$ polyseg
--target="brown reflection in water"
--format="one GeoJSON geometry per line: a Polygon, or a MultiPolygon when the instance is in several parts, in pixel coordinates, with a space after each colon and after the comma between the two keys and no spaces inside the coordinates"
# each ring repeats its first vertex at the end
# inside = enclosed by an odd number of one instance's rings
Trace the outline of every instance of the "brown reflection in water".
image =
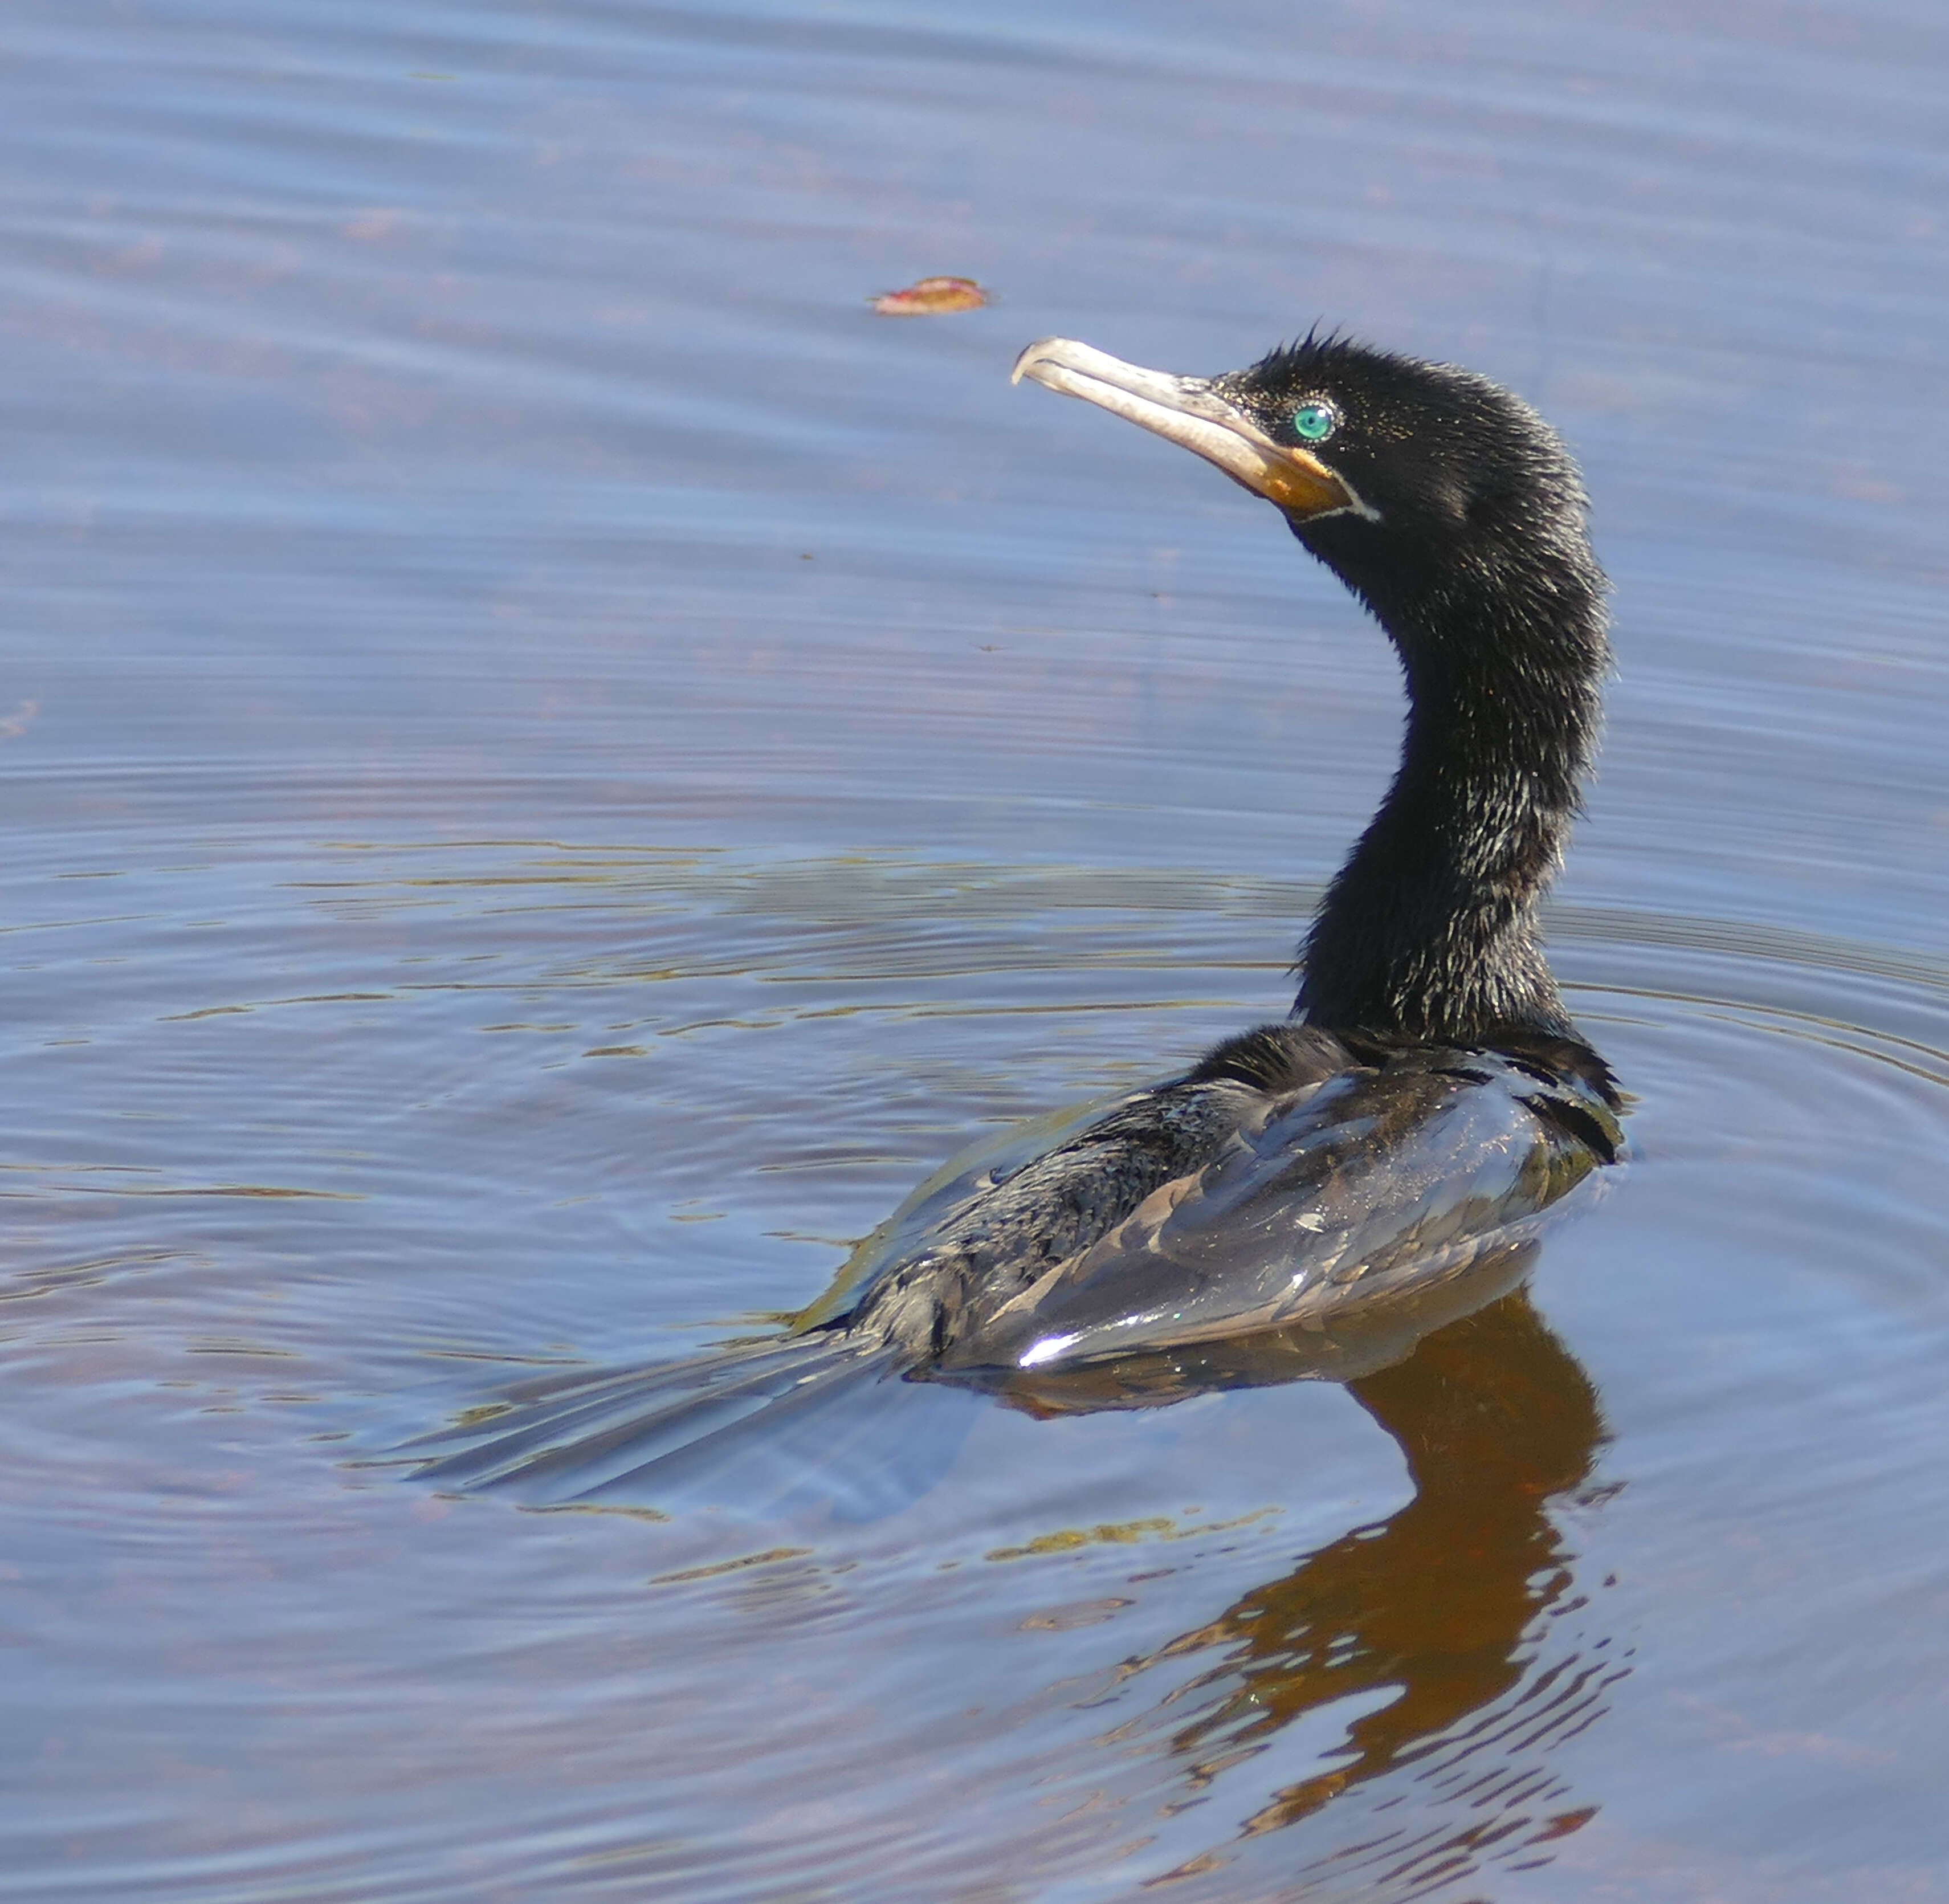
{"type": "MultiPolygon", "coordinates": [[[[1214,1700],[1167,1734],[1196,1799],[1229,1766],[1257,1755],[1284,1727],[1335,1702],[1394,1688],[1391,1701],[1352,1720],[1328,1769],[1278,1788],[1245,1820],[1239,1837],[1250,1840],[1305,1818],[1335,1798],[1399,1768],[1433,1787],[1393,1830],[1384,1821],[1396,1798],[1383,1799],[1360,1846],[1288,1874],[1293,1881],[1334,1876],[1417,1890],[1476,1868],[1481,1858],[1537,1859],[1537,1846],[1581,1828],[1596,1808],[1564,1808],[1567,1790],[1541,1756],[1596,1718],[1607,1688],[1629,1669],[1602,1636],[1565,1653],[1548,1645],[1538,1622],[1584,1607],[1548,1504],[1585,1482],[1606,1433],[1593,1385],[1518,1290],[1427,1337],[1405,1361],[1349,1383],[1350,1391],[1401,1448],[1416,1489],[1413,1499],[1385,1523],[1355,1529],[1238,1601],[1213,1620],[1127,1663],[1123,1677],[1211,1650],[1224,1657],[1104,1741],[1150,1738],[1189,1702],[1214,1700]],[[1428,1818],[1428,1799],[1454,1802],[1463,1815],[1428,1818]]],[[[1215,1851],[1166,1875],[1190,1879],[1229,1860],[1215,1851]]]]}

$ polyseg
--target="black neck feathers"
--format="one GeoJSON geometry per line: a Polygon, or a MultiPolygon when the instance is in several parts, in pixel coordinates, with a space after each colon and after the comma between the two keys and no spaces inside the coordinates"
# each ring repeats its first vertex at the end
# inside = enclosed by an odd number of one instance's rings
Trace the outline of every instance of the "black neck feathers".
{"type": "Polygon", "coordinates": [[[1569,1025],[1538,939],[1537,903],[1558,866],[1595,749],[1602,681],[1609,663],[1602,604],[1605,582],[1585,538],[1584,494],[1574,465],[1540,419],[1492,385],[1497,451],[1474,465],[1479,480],[1444,509],[1382,512],[1378,521],[1342,515],[1294,524],[1301,540],[1345,580],[1388,631],[1401,658],[1410,705],[1400,767],[1387,798],[1335,881],[1307,940],[1296,1014],[1315,1024],[1447,1040],[1478,1040],[1505,1026],[1565,1032],[1569,1025]]]}

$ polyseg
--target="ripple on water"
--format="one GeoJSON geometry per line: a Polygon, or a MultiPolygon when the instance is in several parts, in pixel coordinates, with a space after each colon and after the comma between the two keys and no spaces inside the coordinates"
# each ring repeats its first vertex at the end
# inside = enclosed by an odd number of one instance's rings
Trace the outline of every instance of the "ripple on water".
{"type": "Polygon", "coordinates": [[[1036,1422],[979,1398],[903,1388],[881,1418],[921,1478],[877,1519],[837,1522],[801,1489],[776,1511],[541,1513],[431,1496],[338,1455],[488,1396],[519,1367],[673,1352],[735,1309],[802,1303],[854,1235],[974,1127],[1130,1082],[1279,1002],[1285,941],[1311,888],[1167,873],[508,845],[313,851],[237,898],[219,974],[158,897],[137,1010],[94,1026],[125,1079],[112,1109],[7,1180],[31,1243],[6,1293],[17,1461],[4,1479],[50,1697],[40,1736],[90,1738],[86,1768],[40,1775],[39,1802],[91,1846],[75,1893],[239,1900],[275,1882],[347,1896],[472,1897],[480,1856],[525,1892],[631,1895],[653,1880],[698,1897],[951,1895],[972,1856],[996,1884],[1171,1881],[1188,1897],[1400,1896],[1610,1851],[1609,1818],[1658,1815],[1641,1739],[1704,1729],[1762,1756],[1783,1792],[1818,1775],[1867,1807],[1888,1763],[1941,1740],[1909,1682],[1928,1641],[1925,1525],[1943,1501],[1939,1166],[1949,1142],[1949,969],[1925,957],[1733,923],[1564,907],[1551,929],[1576,1011],[1636,1094],[1631,1167],[1597,1211],[1547,1239],[1534,1283],[1348,1392],[1312,1383],[1122,1415],[1036,1422]],[[1772,1661],[1783,1647],[1851,1687],[1858,1732],[1797,1730],[1772,1661]],[[192,1811],[151,1797],[182,1762],[207,1795],[192,1811]],[[319,935],[300,984],[277,968],[294,933],[319,935]],[[1804,1530],[1841,1525],[1857,1542],[1846,1564],[1804,1530]],[[134,1113],[139,1140],[120,1162],[101,1147],[134,1113]],[[1776,1582],[1760,1644],[1740,1609],[1776,1582]]]}

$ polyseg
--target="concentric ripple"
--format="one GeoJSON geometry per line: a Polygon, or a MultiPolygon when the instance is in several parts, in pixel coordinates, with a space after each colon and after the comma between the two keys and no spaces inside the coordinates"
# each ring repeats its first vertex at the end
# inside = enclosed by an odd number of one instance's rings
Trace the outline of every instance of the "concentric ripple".
{"type": "MultiPolygon", "coordinates": [[[[44,1067],[117,1053],[118,1094],[7,1175],[31,1239],[12,1278],[10,1512],[66,1718],[96,1742],[61,1815],[93,1821],[76,1896],[110,1896],[131,1868],[155,1897],[241,1901],[271,1882],[459,1901],[483,1813],[519,1887],[622,1896],[654,1874],[697,1898],[784,1898],[807,1876],[863,1898],[943,1882],[974,1843],[998,1882],[1111,1871],[1192,1898],[1465,1896],[1470,1874],[1569,1869],[1652,1788],[1638,1735],[1751,1705],[1752,1623],[1670,1630],[1677,1607],[1739,1602],[1745,1567],[1797,1583],[1765,1626],[1876,1702],[1875,1732],[1817,1747],[1756,1729],[1752,1750],[1868,1767],[1935,1723],[1902,1694],[1915,1644],[1907,1593],[1948,1414],[1939,1174],[1949,1144],[1949,970],[1923,955],[1732,923],[1566,907],[1551,928],[1574,1010],[1634,1094],[1630,1166],[1597,1207],[1546,1238],[1528,1286],[1348,1390],[1311,1382],[1114,1414],[1035,1420],[982,1397],[907,1386],[877,1395],[866,1454],[899,1460],[872,1485],[831,1445],[782,1449],[772,1504],[533,1514],[441,1498],[342,1457],[483,1405],[516,1376],[674,1353],[758,1308],[794,1308],[928,1168],[980,1130],[1156,1074],[1285,998],[1280,955],[1310,889],[1170,872],[935,863],[896,854],[785,860],[616,845],[360,843],[269,863],[231,895],[221,984],[159,874],[138,908],[141,983],[44,1067]],[[130,1803],[185,1737],[223,1815],[264,1821],[194,1838],[170,1810],[130,1803]],[[1878,1560],[1873,1614],[1827,1543],[1837,1526],[1878,1560]],[[371,1777],[375,1738],[438,1797],[407,1804],[371,1777]],[[822,1464],[844,1458],[854,1520],[820,1505],[822,1464]],[[300,985],[279,975],[280,946],[319,944],[300,985]],[[788,1790],[798,1823],[740,1834],[788,1790]],[[1646,1627],[1660,1629],[1658,1675],[1640,1678],[1646,1627]]],[[[43,919],[44,944],[100,931],[92,907],[43,919]]]]}

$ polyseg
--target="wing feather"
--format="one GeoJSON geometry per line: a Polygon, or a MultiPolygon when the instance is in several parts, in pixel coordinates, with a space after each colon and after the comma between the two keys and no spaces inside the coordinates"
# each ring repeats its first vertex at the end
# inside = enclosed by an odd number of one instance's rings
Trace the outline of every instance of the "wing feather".
{"type": "Polygon", "coordinates": [[[1447,1065],[1424,1061],[1348,1072],[1322,1085],[1263,1100],[1200,1165],[1154,1188],[1126,1217],[981,1318],[963,1320],[947,1365],[1055,1368],[1287,1327],[1328,1311],[1459,1274],[1486,1252],[1514,1247],[1531,1234],[1540,1216],[1597,1166],[1599,1156],[1558,1118],[1539,1113],[1534,1074],[1473,1052],[1447,1065]]]}

